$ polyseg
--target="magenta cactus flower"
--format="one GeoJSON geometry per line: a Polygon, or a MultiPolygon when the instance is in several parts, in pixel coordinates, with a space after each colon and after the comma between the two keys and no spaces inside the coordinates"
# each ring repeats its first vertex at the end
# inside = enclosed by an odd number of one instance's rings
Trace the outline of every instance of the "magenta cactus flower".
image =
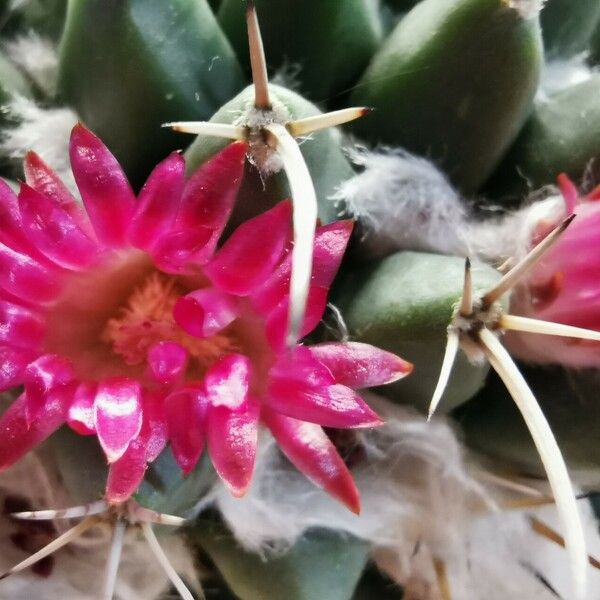
{"type": "MultiPolygon", "coordinates": [[[[0,418],[0,468],[9,466],[65,423],[82,435],[96,435],[110,466],[105,498],[112,504],[124,502],[136,491],[148,466],[169,442],[176,459],[185,474],[195,467],[206,443],[216,471],[235,496],[243,494],[251,482],[260,423],[269,429],[288,458],[310,479],[357,512],[360,498],[350,474],[322,427],[347,428],[378,426],[380,419],[353,389],[391,382],[409,373],[412,365],[387,352],[359,343],[325,343],[314,346],[285,346],[291,267],[291,206],[288,200],[243,224],[222,244],[218,244],[239,190],[247,148],[245,142],[233,142],[186,181],[184,158],[174,152],[154,169],[137,199],[116,159],[95,135],[79,124],[72,132],[70,151],[72,168],[85,211],[38,156],[30,152],[25,161],[25,180],[17,197],[6,184],[0,182],[0,203],[3,225],[0,232],[1,340],[0,388],[7,389],[23,384],[24,392],[0,418]]],[[[351,221],[317,227],[313,252],[313,270],[301,335],[309,333],[322,318],[329,288],[339,266],[352,229],[351,221]]]]}
{"type": "MultiPolygon", "coordinates": [[[[530,316],[543,320],[592,330],[600,331],[600,264],[597,250],[600,237],[600,186],[582,197],[573,182],[563,173],[557,180],[564,200],[564,212],[556,214],[556,220],[551,219],[541,222],[535,230],[532,245],[568,214],[577,213],[576,218],[555,245],[548,250],[532,270],[529,276],[511,297],[511,310],[515,315],[530,316]]],[[[600,344],[595,341],[571,338],[550,337],[541,345],[537,337],[511,331],[507,336],[507,342],[513,354],[526,360],[544,363],[552,362],[579,367],[600,367],[600,344]]]]}

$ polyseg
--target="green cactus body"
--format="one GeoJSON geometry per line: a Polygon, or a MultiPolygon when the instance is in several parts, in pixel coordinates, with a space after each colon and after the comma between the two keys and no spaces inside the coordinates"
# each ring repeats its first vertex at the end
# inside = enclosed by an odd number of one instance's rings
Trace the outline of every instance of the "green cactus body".
{"type": "Polygon", "coordinates": [[[596,0],[578,0],[574,2],[570,0],[547,0],[541,13],[541,22],[546,53],[551,57],[569,57],[586,50],[597,26],[600,24],[600,2],[596,0]]]}
{"type": "Polygon", "coordinates": [[[375,57],[351,96],[351,102],[374,107],[375,111],[367,121],[355,123],[355,131],[369,141],[402,146],[410,151],[426,155],[439,162],[455,184],[466,192],[473,192],[485,181],[517,134],[529,112],[538,83],[542,57],[542,42],[537,18],[526,19],[501,0],[424,0],[403,18],[375,57]]]}
{"type": "Polygon", "coordinates": [[[185,477],[180,470],[170,449],[168,448],[162,452],[158,459],[151,464],[146,472],[145,479],[133,498],[143,506],[161,512],[177,515],[184,515],[197,504],[198,500],[207,493],[216,480],[216,475],[206,452],[196,467],[185,477]]]}
{"type": "MultiPolygon", "coordinates": [[[[315,0],[257,0],[256,3],[261,21],[261,28],[270,67],[277,69],[285,65],[300,68],[297,77],[302,92],[319,101],[327,101],[332,95],[342,92],[357,80],[382,39],[382,30],[375,4],[370,0],[346,0],[342,2],[315,0]],[[306,28],[303,35],[298,28],[306,28]]],[[[218,13],[219,22],[231,41],[242,63],[248,65],[248,43],[243,14],[243,4],[238,0],[223,0],[218,13]]]]}
{"type": "Polygon", "coordinates": [[[220,524],[200,518],[189,534],[190,540],[208,553],[234,593],[241,600],[314,600],[324,598],[328,600],[349,600],[366,564],[369,548],[368,543],[347,534],[321,529],[313,529],[304,534],[288,552],[263,560],[260,555],[243,550],[228,531],[220,524]]]}
{"type": "MultiPolygon", "coordinates": [[[[456,304],[461,297],[464,267],[464,262],[461,258],[414,252],[402,252],[390,256],[379,262],[354,270],[342,279],[334,301],[342,312],[352,339],[373,344],[401,355],[416,366],[411,376],[395,384],[382,388],[381,392],[393,399],[414,405],[424,412],[429,405],[439,374],[446,341],[446,332],[456,304]]],[[[441,411],[448,411],[472,397],[483,384],[488,369],[487,364],[473,365],[460,354],[455,364],[453,373],[441,404],[441,411]]],[[[482,264],[476,264],[473,272],[475,289],[490,287],[499,277],[496,271],[482,264]]]]}
{"type": "MultiPolygon", "coordinates": [[[[524,367],[523,372],[547,418],[576,483],[588,489],[597,489],[600,484],[600,458],[597,450],[600,433],[600,410],[598,400],[598,386],[600,382],[598,372],[590,369],[579,371],[568,371],[556,366],[551,369],[542,367],[524,367]]],[[[477,397],[459,409],[456,416],[461,425],[468,445],[490,456],[497,462],[530,475],[544,477],[544,470],[530,436],[516,407],[503,385],[496,376],[490,376],[490,381],[477,397]]]]}
{"type": "Polygon", "coordinates": [[[163,122],[180,119],[196,120],[209,118],[218,107],[242,87],[243,81],[241,70],[230,46],[217,24],[205,0],[176,0],[169,2],[82,0],[72,0],[69,4],[65,30],[61,45],[59,90],[64,98],[74,106],[85,123],[104,139],[136,184],[140,183],[151,165],[182,144],[182,137],[160,127],[163,122]]]}
{"type": "Polygon", "coordinates": [[[581,177],[588,165],[600,155],[600,75],[594,75],[591,79],[560,92],[546,100],[539,102],[507,157],[489,183],[490,188],[496,196],[519,197],[528,189],[532,189],[555,182],[557,175],[564,172],[575,179],[581,177]]]}
{"type": "MultiPolygon", "coordinates": [[[[301,143],[300,147],[312,177],[319,204],[319,216],[323,222],[329,222],[335,219],[340,212],[329,198],[339,184],[353,175],[353,170],[343,151],[341,134],[338,130],[329,129],[315,134],[301,143]]],[[[281,173],[267,179],[265,187],[256,168],[249,166],[239,195],[243,200],[239,207],[243,214],[233,215],[232,224],[261,212],[266,208],[289,195],[285,175],[281,173]]],[[[296,93],[280,86],[270,85],[270,94],[274,109],[292,119],[296,119],[315,115],[321,113],[317,107],[296,93]]],[[[254,88],[248,87],[227,103],[211,118],[212,122],[229,123],[243,119],[243,115],[254,109],[254,88]]],[[[199,136],[189,148],[185,154],[189,171],[192,171],[225,146],[228,142],[219,138],[199,136]]]]}
{"type": "Polygon", "coordinates": [[[596,29],[590,41],[590,52],[589,59],[591,63],[596,65],[600,63],[600,23],[596,29]]]}

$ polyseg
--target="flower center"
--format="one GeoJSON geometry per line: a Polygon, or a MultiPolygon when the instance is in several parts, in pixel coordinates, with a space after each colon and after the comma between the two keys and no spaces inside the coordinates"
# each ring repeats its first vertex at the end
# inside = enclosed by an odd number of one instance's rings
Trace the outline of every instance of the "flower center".
{"type": "Polygon", "coordinates": [[[134,250],[113,257],[110,261],[89,272],[71,275],[59,301],[50,307],[46,315],[47,331],[44,352],[61,355],[69,359],[81,380],[95,381],[114,376],[128,376],[144,381],[148,374],[146,359],[153,344],[166,341],[180,344],[188,352],[188,367],[185,375],[187,380],[201,379],[208,367],[224,355],[234,352],[239,352],[249,357],[256,365],[258,386],[274,357],[264,335],[264,321],[240,298],[240,316],[221,331],[206,337],[195,337],[187,333],[174,320],[173,309],[178,299],[192,291],[207,287],[209,283],[202,273],[192,276],[177,276],[159,272],[146,254],[134,250]]]}
{"type": "Polygon", "coordinates": [[[206,338],[197,338],[188,334],[175,323],[173,316],[173,311],[176,301],[190,290],[178,278],[153,271],[135,289],[119,309],[114,317],[109,319],[101,335],[102,340],[112,347],[113,352],[121,356],[127,365],[138,365],[145,362],[149,349],[155,344],[162,341],[170,341],[177,342],[186,349],[200,371],[204,372],[209,365],[225,354],[240,350],[240,344],[236,339],[235,332],[230,328],[206,338]]]}

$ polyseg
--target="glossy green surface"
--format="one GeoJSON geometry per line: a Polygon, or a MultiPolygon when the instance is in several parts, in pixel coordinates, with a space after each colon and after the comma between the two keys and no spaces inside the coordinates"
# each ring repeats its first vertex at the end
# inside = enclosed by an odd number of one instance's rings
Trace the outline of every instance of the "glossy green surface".
{"type": "MultiPolygon", "coordinates": [[[[375,4],[372,0],[346,0],[342,2],[329,0],[256,0],[256,4],[269,68],[272,73],[283,67],[294,74],[293,79],[299,82],[299,89],[316,102],[327,102],[357,81],[382,39],[382,30],[375,4]]],[[[231,41],[243,65],[249,65],[248,41],[244,19],[244,4],[238,0],[223,0],[218,13],[219,22],[231,41]]]]}
{"type": "MultiPolygon", "coordinates": [[[[319,207],[319,216],[323,222],[329,222],[335,219],[339,212],[329,197],[340,183],[353,175],[353,170],[343,151],[342,140],[339,130],[331,128],[314,134],[302,141],[300,148],[309,170],[316,190],[319,207]]],[[[244,211],[243,219],[256,214],[290,195],[283,172],[262,182],[255,168],[249,165],[238,198],[238,204],[244,211]]],[[[286,113],[293,119],[316,115],[320,113],[318,108],[298,94],[280,86],[270,85],[272,105],[286,113]]],[[[226,145],[229,141],[213,137],[199,136],[185,153],[189,173],[226,145]]],[[[254,99],[254,89],[250,86],[220,108],[210,120],[219,123],[231,123],[243,113],[252,108],[254,99]]],[[[242,215],[234,215],[234,222],[241,220],[242,215]]]]}
{"type": "MultiPolygon", "coordinates": [[[[340,309],[353,340],[366,342],[396,353],[415,365],[413,373],[396,384],[382,387],[380,392],[396,401],[412,405],[425,412],[430,402],[439,374],[446,341],[446,331],[452,317],[455,305],[461,297],[464,273],[464,259],[425,253],[401,252],[346,274],[334,293],[333,301],[340,309]]],[[[460,352],[448,386],[440,405],[440,412],[447,412],[472,397],[483,384],[488,369],[486,365],[471,365],[460,352]]],[[[499,277],[496,271],[485,265],[475,263],[473,269],[475,290],[484,290],[492,286],[499,277]]]]}
{"type": "Polygon", "coordinates": [[[189,534],[190,539],[208,553],[236,597],[242,600],[350,600],[366,563],[369,547],[367,543],[348,535],[321,529],[308,531],[287,553],[278,554],[267,552],[265,558],[242,549],[222,525],[201,519],[189,534]]]}
{"type": "Polygon", "coordinates": [[[354,131],[371,143],[381,142],[403,148],[435,160],[464,192],[474,192],[486,180],[518,133],[529,112],[538,83],[542,59],[542,45],[539,24],[536,18],[526,20],[500,0],[423,0],[403,18],[375,56],[366,72],[353,91],[349,102],[375,107],[371,118],[355,124],[354,131]]]}
{"type": "Polygon", "coordinates": [[[179,135],[160,127],[162,123],[174,120],[206,120],[229,98],[243,87],[243,77],[237,59],[205,0],[70,0],[65,31],[60,48],[60,91],[64,99],[74,107],[86,125],[99,135],[118,158],[136,185],[141,184],[151,168],[171,150],[182,147],[184,141],[179,135]]]}

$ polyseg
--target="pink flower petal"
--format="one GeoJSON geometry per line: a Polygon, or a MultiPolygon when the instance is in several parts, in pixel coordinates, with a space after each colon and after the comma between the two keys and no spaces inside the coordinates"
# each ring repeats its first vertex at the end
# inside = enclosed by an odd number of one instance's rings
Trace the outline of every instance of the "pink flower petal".
{"type": "Polygon", "coordinates": [[[150,252],[156,265],[162,270],[168,273],[178,273],[191,270],[188,263],[195,257],[201,255],[207,247],[207,245],[214,235],[213,229],[206,227],[198,226],[198,228],[170,233],[161,238],[154,246],[150,252]]]}
{"type": "Polygon", "coordinates": [[[354,226],[353,220],[345,220],[343,221],[337,221],[327,225],[317,228],[315,239],[314,250],[312,281],[312,285],[328,288],[330,287],[338,271],[354,226]]]}
{"type": "Polygon", "coordinates": [[[54,299],[59,294],[61,285],[61,274],[54,270],[50,270],[27,255],[19,253],[0,243],[0,289],[26,301],[35,301],[41,303],[46,303],[54,299]]]}
{"type": "Polygon", "coordinates": [[[127,241],[127,229],[131,221],[135,206],[135,198],[130,186],[118,162],[105,145],[90,131],[80,124],[73,128],[70,144],[70,156],[73,173],[87,211],[99,240],[110,247],[124,247],[127,241]]]}
{"type": "Polygon", "coordinates": [[[95,433],[94,414],[94,402],[97,391],[97,384],[89,382],[82,383],[78,386],[74,396],[73,401],[69,408],[67,418],[67,423],[73,430],[82,435],[90,435],[95,433]]]}
{"type": "Polygon", "coordinates": [[[207,257],[212,253],[228,220],[237,196],[242,179],[247,148],[246,142],[234,142],[228,146],[200,167],[191,177],[185,187],[179,212],[176,219],[175,230],[193,230],[199,227],[208,227],[213,231],[213,235],[203,255],[207,257]]]}
{"type": "Polygon", "coordinates": [[[145,440],[140,436],[133,439],[121,457],[112,463],[109,468],[105,497],[110,504],[116,505],[124,502],[134,494],[143,480],[147,467],[145,440]]]}
{"type": "Polygon", "coordinates": [[[31,310],[17,304],[0,300],[0,343],[19,348],[33,349],[37,349],[43,341],[45,333],[45,323],[41,316],[31,310]]]}
{"type": "Polygon", "coordinates": [[[343,385],[313,386],[297,380],[277,379],[271,381],[268,387],[267,403],[269,408],[288,416],[328,427],[343,428],[372,427],[383,423],[358,394],[343,385]]]}
{"type": "Polygon", "coordinates": [[[207,402],[206,397],[199,385],[195,387],[189,386],[171,394],[165,399],[164,408],[171,446],[176,461],[185,475],[189,474],[198,462],[205,444],[205,437],[207,402]]]}
{"type": "Polygon", "coordinates": [[[237,497],[244,495],[249,487],[255,464],[258,435],[258,427],[259,407],[258,402],[247,396],[240,405],[232,409],[227,406],[212,406],[209,411],[208,438],[208,447],[212,462],[218,474],[230,490],[233,495],[237,497]]]}
{"type": "Polygon", "coordinates": [[[152,248],[160,238],[169,232],[177,213],[181,196],[184,188],[185,162],[182,156],[175,151],[168,157],[155,167],[141,191],[138,200],[135,214],[131,223],[129,231],[129,240],[136,247],[147,250],[152,248]]]}
{"type": "Polygon", "coordinates": [[[0,418],[0,469],[6,468],[14,463],[55,431],[64,423],[68,406],[64,401],[64,396],[49,397],[44,412],[30,423],[27,414],[27,407],[28,401],[25,394],[16,399],[0,418]]]}
{"type": "MultiPolygon", "coordinates": [[[[276,350],[280,350],[284,347],[288,323],[289,305],[289,297],[286,296],[282,301],[271,313],[267,318],[266,325],[267,338],[272,347],[276,350]]],[[[326,288],[311,286],[309,291],[303,324],[300,330],[300,337],[303,337],[309,333],[317,326],[321,319],[325,310],[327,302],[328,292],[326,288]]]]}
{"type": "Polygon", "coordinates": [[[281,415],[269,410],[263,410],[263,419],[286,456],[309,480],[332,496],[340,501],[356,514],[360,513],[360,502],[359,493],[350,473],[336,449],[321,427],[281,415]]]}
{"type": "Polygon", "coordinates": [[[143,395],[142,401],[144,418],[142,428],[139,435],[143,437],[145,441],[146,459],[149,463],[155,460],[165,447],[168,439],[168,428],[166,420],[164,405],[164,397],[159,393],[152,393],[146,390],[143,395]]]}
{"type": "Polygon", "coordinates": [[[31,350],[19,349],[8,346],[0,345],[0,392],[23,383],[24,370],[27,365],[32,359],[34,355],[31,350]]]}
{"type": "MultiPolygon", "coordinates": [[[[329,288],[338,270],[353,228],[353,222],[345,220],[317,228],[315,235],[312,278],[311,285],[325,289],[329,288]]],[[[273,275],[267,279],[264,285],[253,293],[252,297],[254,306],[267,316],[272,311],[289,295],[289,290],[291,271],[291,254],[289,251],[273,275]]]]}
{"type": "Polygon", "coordinates": [[[269,372],[269,377],[274,380],[279,379],[302,382],[312,386],[327,386],[337,383],[330,370],[323,364],[318,361],[313,355],[310,348],[299,345],[294,348],[281,354],[269,372]]]}
{"type": "Polygon", "coordinates": [[[565,201],[566,214],[570,214],[574,212],[579,199],[578,189],[575,185],[565,173],[561,173],[557,178],[560,191],[565,201]]]}
{"type": "Polygon", "coordinates": [[[178,212],[170,232],[164,234],[154,247],[152,253],[156,264],[165,271],[175,273],[189,271],[189,263],[204,264],[212,255],[223,230],[229,218],[240,187],[247,148],[245,142],[237,142],[231,144],[203,165],[194,173],[185,186],[178,212]]]}
{"type": "Polygon", "coordinates": [[[30,151],[26,155],[24,159],[23,166],[26,183],[32,188],[45,196],[64,209],[72,216],[78,215],[84,217],[79,205],[54,171],[34,152],[30,151]]]}
{"type": "Polygon", "coordinates": [[[122,503],[135,493],[142,482],[149,463],[155,460],[165,447],[167,439],[167,430],[160,395],[144,393],[143,401],[144,422],[139,433],[131,442],[121,458],[110,465],[106,490],[106,498],[110,504],[122,503]]]}
{"type": "Polygon", "coordinates": [[[356,389],[387,384],[398,380],[411,373],[414,366],[393,354],[367,344],[355,342],[335,342],[333,343],[324,343],[312,346],[308,349],[316,360],[325,366],[331,372],[337,383],[356,389]]]}
{"type": "Polygon", "coordinates": [[[0,178],[0,221],[1,225],[0,232],[0,242],[4,244],[12,249],[27,255],[35,254],[32,244],[27,239],[23,232],[20,211],[17,197],[11,188],[0,178]]]}
{"type": "Polygon", "coordinates": [[[178,343],[165,341],[156,344],[149,349],[147,359],[153,378],[162,385],[173,385],[181,381],[185,373],[188,356],[186,349],[178,343]]]}
{"type": "Polygon", "coordinates": [[[248,295],[264,282],[273,271],[280,259],[291,232],[291,202],[285,201],[264,213],[245,222],[237,228],[204,269],[205,273],[217,287],[231,294],[242,296],[248,295]]]}
{"type": "Polygon", "coordinates": [[[142,425],[141,389],[139,383],[130,379],[122,377],[107,380],[99,383],[94,404],[94,425],[101,445],[109,463],[115,462],[123,455],[129,444],[139,433],[142,425]]]}
{"type": "Polygon", "coordinates": [[[209,337],[217,333],[229,325],[237,318],[239,310],[235,299],[228,295],[213,288],[204,288],[191,293],[179,299],[175,305],[173,315],[175,320],[183,330],[195,337],[209,337]]]}
{"type": "Polygon", "coordinates": [[[204,381],[206,393],[211,406],[224,406],[232,410],[242,405],[246,400],[250,384],[251,370],[250,360],[245,356],[238,354],[231,354],[222,358],[211,366],[206,374],[204,381]]]}
{"type": "Polygon", "coordinates": [[[24,382],[28,403],[29,416],[30,420],[36,419],[45,409],[47,399],[50,394],[68,386],[75,381],[75,374],[70,361],[59,355],[47,354],[40,357],[26,367],[24,374],[24,382]]]}
{"type": "Polygon", "coordinates": [[[97,258],[99,249],[96,244],[78,225],[68,212],[54,202],[23,183],[19,195],[19,202],[24,230],[37,249],[49,259],[64,268],[78,270],[90,266],[97,258]]]}

